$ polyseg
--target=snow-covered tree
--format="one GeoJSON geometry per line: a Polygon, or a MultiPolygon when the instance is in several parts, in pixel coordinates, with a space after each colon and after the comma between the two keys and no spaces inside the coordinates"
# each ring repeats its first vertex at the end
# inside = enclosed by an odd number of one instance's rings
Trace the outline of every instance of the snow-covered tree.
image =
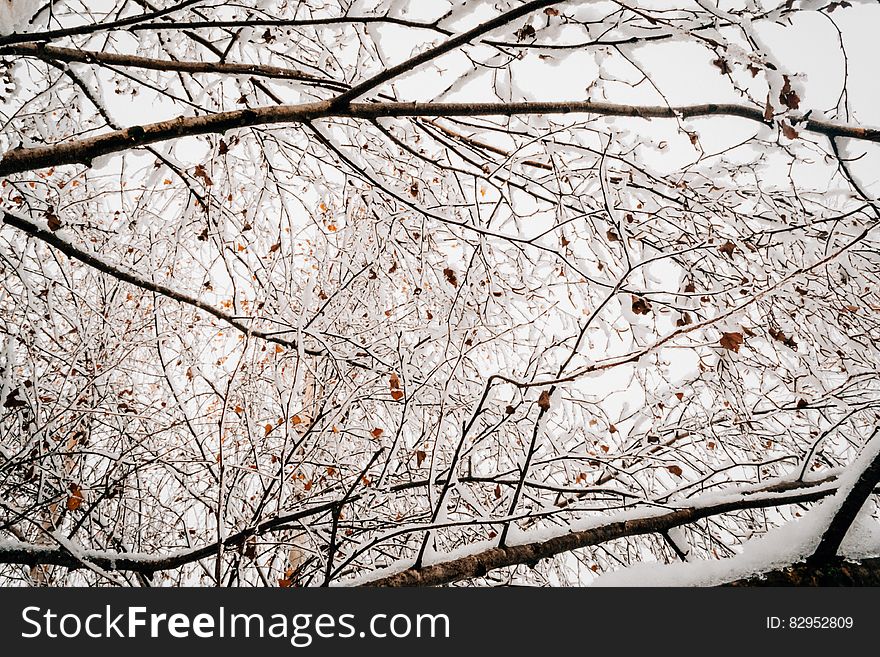
{"type": "Polygon", "coordinates": [[[877,2],[795,0],[582,1],[518,0],[265,0],[228,3],[211,0],[0,0],[0,577],[5,583],[158,585],[497,584],[565,585],[665,581],[718,584],[805,562],[798,572],[880,554],[876,489],[880,475],[880,182],[880,106],[875,79],[877,2]]]}

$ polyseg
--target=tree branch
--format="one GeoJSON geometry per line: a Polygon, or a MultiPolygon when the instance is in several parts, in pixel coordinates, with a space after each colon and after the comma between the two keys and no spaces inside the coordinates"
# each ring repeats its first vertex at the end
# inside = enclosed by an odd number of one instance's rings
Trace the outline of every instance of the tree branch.
{"type": "Polygon", "coordinates": [[[561,535],[543,541],[503,547],[497,547],[472,555],[419,568],[414,568],[366,582],[367,586],[399,587],[416,586],[436,586],[482,576],[494,569],[524,564],[533,566],[542,560],[559,554],[625,537],[664,532],[674,527],[689,524],[704,518],[734,511],[817,501],[830,494],[834,490],[818,487],[829,480],[820,480],[801,487],[796,482],[777,484],[745,494],[734,495],[733,499],[715,504],[678,509],[664,514],[609,523],[585,530],[561,535]]]}
{"type": "MultiPolygon", "coordinates": [[[[95,158],[171,139],[214,133],[223,133],[233,129],[283,123],[305,123],[323,118],[369,119],[403,117],[547,115],[576,113],[615,117],[680,119],[713,116],[737,117],[767,125],[763,111],[753,107],[731,104],[704,104],[678,107],[656,106],[636,106],[586,101],[558,102],[482,103],[424,103],[402,102],[355,103],[336,109],[327,101],[291,105],[265,106],[192,117],[184,117],[113,131],[89,138],[68,141],[49,146],[13,149],[5,153],[0,163],[0,176],[67,164],[91,164],[95,158]]],[[[843,137],[880,143],[880,130],[814,119],[806,119],[800,129],[832,137],[843,137]]],[[[790,120],[800,122],[799,116],[791,115],[790,120]]]]}
{"type": "Polygon", "coordinates": [[[117,67],[138,68],[148,70],[194,74],[246,75],[247,76],[294,80],[343,90],[349,87],[344,83],[309,74],[297,69],[257,64],[170,60],[143,57],[134,55],[102,52],[59,47],[38,43],[24,44],[0,47],[0,56],[16,56],[33,57],[49,61],[72,62],[117,67]]]}
{"type": "MultiPolygon", "coordinates": [[[[836,476],[810,482],[785,481],[742,492],[731,492],[728,501],[676,510],[665,514],[608,523],[583,531],[566,534],[541,542],[492,549],[467,557],[425,567],[419,570],[411,569],[367,582],[366,586],[433,586],[480,576],[493,569],[518,564],[531,564],[560,553],[620,538],[663,531],[707,517],[735,511],[817,501],[836,491],[836,476]]],[[[75,556],[69,550],[15,541],[0,542],[0,563],[30,565],[55,565],[73,569],[82,568],[84,560],[108,571],[123,570],[149,574],[159,571],[175,569],[215,554],[218,547],[215,543],[165,556],[124,553],[84,549],[75,556]]],[[[223,541],[224,547],[241,545],[250,537],[281,530],[307,517],[336,511],[341,501],[332,501],[305,510],[277,517],[231,535],[223,541]]],[[[351,503],[360,499],[361,495],[351,495],[345,503],[351,503]]]]}
{"type": "MultiPolygon", "coordinates": [[[[814,553],[807,560],[807,565],[813,566],[830,561],[836,556],[841,544],[854,520],[880,481],[880,452],[878,452],[870,463],[860,475],[853,487],[847,495],[822,537],[820,542],[814,553]]],[[[880,431],[879,426],[872,435],[872,441],[880,431]]]]}
{"type": "MultiPolygon", "coordinates": [[[[120,265],[107,262],[100,255],[82,250],[62,238],[56,233],[16,214],[4,212],[3,223],[14,227],[36,238],[57,249],[66,255],[119,280],[145,290],[153,292],[173,300],[203,311],[225,322],[239,331],[267,341],[272,342],[293,350],[298,348],[295,340],[286,339],[275,334],[252,328],[250,322],[225,312],[197,298],[164,285],[148,280],[120,265]]],[[[304,349],[305,353],[312,355],[324,355],[324,350],[304,349]]]]}

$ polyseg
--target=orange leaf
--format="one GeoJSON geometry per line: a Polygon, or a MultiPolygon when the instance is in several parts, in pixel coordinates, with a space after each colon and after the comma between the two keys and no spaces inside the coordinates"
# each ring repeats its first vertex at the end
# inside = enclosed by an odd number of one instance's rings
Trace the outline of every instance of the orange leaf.
{"type": "Polygon", "coordinates": [[[299,415],[294,415],[291,419],[291,424],[296,425],[300,424],[302,423],[302,419],[299,415]]]}
{"type": "Polygon", "coordinates": [[[83,495],[80,487],[76,484],[70,484],[69,486],[70,494],[66,502],[66,508],[70,511],[74,511],[80,507],[83,500],[83,495]]]}
{"type": "Polygon", "coordinates": [[[265,434],[268,435],[270,434],[273,428],[273,426],[271,423],[267,423],[264,428],[265,430],[265,434]]]}
{"type": "Polygon", "coordinates": [[[378,439],[383,433],[383,429],[379,428],[375,428],[370,432],[373,437],[373,438],[378,439]]]}
{"type": "Polygon", "coordinates": [[[392,390],[390,394],[391,394],[391,396],[395,401],[399,401],[400,399],[404,397],[404,395],[403,391],[399,390],[392,390]]]}
{"type": "Polygon", "coordinates": [[[392,390],[399,390],[401,386],[399,377],[396,373],[392,373],[389,379],[389,385],[392,390]]]}

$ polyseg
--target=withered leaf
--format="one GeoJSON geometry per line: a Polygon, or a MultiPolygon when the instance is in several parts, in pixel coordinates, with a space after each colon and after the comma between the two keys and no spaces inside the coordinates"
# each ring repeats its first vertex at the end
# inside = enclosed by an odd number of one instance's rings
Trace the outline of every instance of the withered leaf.
{"type": "Polygon", "coordinates": [[[667,466],[667,470],[674,475],[680,477],[682,476],[683,472],[682,468],[677,465],[669,465],[671,466],[667,466]]]}
{"type": "Polygon", "coordinates": [[[51,208],[45,212],[44,215],[47,221],[47,226],[52,232],[59,230],[63,224],[59,217],[55,213],[53,208],[51,208]]]}
{"type": "Polygon", "coordinates": [[[83,494],[79,484],[72,483],[68,486],[70,493],[66,502],[66,508],[70,511],[75,511],[80,507],[83,501],[83,494]]]}
{"type": "Polygon", "coordinates": [[[770,98],[769,94],[768,94],[765,107],[763,116],[765,120],[769,122],[773,119],[774,113],[773,107],[770,98]]]}
{"type": "Polygon", "coordinates": [[[447,267],[443,269],[443,273],[447,281],[454,287],[458,287],[458,282],[456,274],[452,269],[447,267]]]}
{"type": "Polygon", "coordinates": [[[193,174],[196,177],[201,178],[205,186],[212,186],[213,184],[212,180],[203,166],[200,164],[195,167],[193,174]]]}
{"type": "Polygon", "coordinates": [[[785,75],[783,77],[784,83],[779,98],[780,102],[790,109],[799,109],[800,98],[796,92],[792,89],[789,76],[785,75]]]}
{"type": "Polygon", "coordinates": [[[635,314],[642,314],[646,315],[651,312],[652,307],[649,301],[643,298],[632,295],[632,312],[635,314]]]}
{"type": "Polygon", "coordinates": [[[781,121],[781,130],[784,136],[788,139],[793,140],[797,138],[799,134],[795,128],[792,125],[785,121],[781,121]]]}
{"type": "Polygon", "coordinates": [[[726,75],[730,73],[731,69],[727,61],[724,58],[720,57],[712,61],[712,64],[717,67],[718,67],[722,75],[726,75]]]}
{"type": "Polygon", "coordinates": [[[515,31],[514,35],[520,42],[525,40],[536,36],[536,31],[534,27],[530,24],[526,24],[519,29],[515,31]]]}
{"type": "Polygon", "coordinates": [[[730,241],[725,242],[725,243],[718,247],[718,250],[725,255],[731,258],[733,257],[733,254],[736,249],[736,245],[730,241]]]}
{"type": "Polygon", "coordinates": [[[550,392],[546,390],[542,391],[537,402],[538,405],[541,410],[547,412],[550,408],[550,392]]]}
{"type": "Polygon", "coordinates": [[[743,342],[743,334],[739,332],[724,332],[718,343],[725,349],[738,352],[743,342]]]}
{"type": "Polygon", "coordinates": [[[417,467],[421,467],[422,463],[423,463],[426,457],[426,452],[422,450],[418,450],[415,452],[417,467]]]}
{"type": "Polygon", "coordinates": [[[768,332],[772,338],[782,343],[786,346],[797,352],[798,346],[792,336],[786,336],[782,331],[771,327],[768,332]]]}

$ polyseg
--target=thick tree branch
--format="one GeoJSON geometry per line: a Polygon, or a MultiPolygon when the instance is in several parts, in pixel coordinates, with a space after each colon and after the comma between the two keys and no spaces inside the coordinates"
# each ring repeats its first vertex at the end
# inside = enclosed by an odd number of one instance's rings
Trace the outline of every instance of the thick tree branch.
{"type": "MultiPolygon", "coordinates": [[[[492,549],[464,558],[428,566],[418,570],[411,569],[365,583],[370,586],[433,586],[480,576],[493,569],[518,564],[532,564],[560,553],[620,538],[663,531],[707,517],[735,511],[817,501],[835,492],[836,476],[810,482],[780,482],[746,492],[732,493],[727,501],[676,510],[665,514],[604,524],[588,530],[566,534],[542,542],[492,549]]],[[[164,556],[118,553],[94,550],[84,550],[75,556],[65,549],[14,541],[0,543],[0,563],[30,565],[46,564],[78,569],[84,560],[108,571],[122,570],[147,573],[174,569],[214,555],[217,549],[217,543],[164,556]]],[[[277,517],[231,535],[222,542],[225,548],[242,545],[250,537],[281,530],[307,517],[335,511],[340,506],[340,501],[333,501],[301,511],[277,517]]],[[[344,501],[349,504],[360,499],[361,495],[352,495],[344,501]]]]}
{"type": "Polygon", "coordinates": [[[402,587],[409,586],[436,586],[482,576],[494,569],[524,564],[535,565],[542,560],[559,554],[621,538],[654,533],[661,533],[678,526],[689,524],[704,518],[734,511],[816,501],[830,494],[832,490],[818,486],[828,480],[810,482],[807,487],[788,488],[793,484],[778,484],[716,504],[683,508],[665,514],[614,522],[585,530],[557,536],[545,541],[493,548],[476,554],[419,568],[413,568],[367,582],[368,586],[402,587]]]}
{"type": "MultiPolygon", "coordinates": [[[[763,112],[755,108],[732,104],[706,104],[678,107],[625,105],[587,101],[569,102],[469,103],[354,103],[335,110],[328,101],[252,108],[193,117],[185,117],[113,131],[93,137],[48,146],[11,149],[0,159],[0,176],[67,164],[91,164],[96,158],[150,144],[183,137],[224,132],[238,128],[285,123],[304,123],[323,118],[369,119],[399,117],[551,115],[576,113],[615,117],[678,119],[715,116],[738,117],[766,125],[763,112]]],[[[880,129],[862,127],[807,118],[800,129],[832,137],[843,137],[880,143],[880,129]]]]}
{"type": "MultiPolygon", "coordinates": [[[[808,565],[813,566],[827,562],[835,557],[840,546],[854,520],[880,481],[880,451],[861,474],[841,505],[822,537],[821,541],[815,551],[807,561],[808,565]]],[[[872,440],[876,438],[880,428],[874,430],[872,440]]]]}
{"type": "Polygon", "coordinates": [[[880,558],[860,559],[856,562],[841,558],[835,558],[826,562],[815,564],[796,564],[784,569],[730,582],[723,585],[737,587],[792,586],[880,586],[880,558]]]}

